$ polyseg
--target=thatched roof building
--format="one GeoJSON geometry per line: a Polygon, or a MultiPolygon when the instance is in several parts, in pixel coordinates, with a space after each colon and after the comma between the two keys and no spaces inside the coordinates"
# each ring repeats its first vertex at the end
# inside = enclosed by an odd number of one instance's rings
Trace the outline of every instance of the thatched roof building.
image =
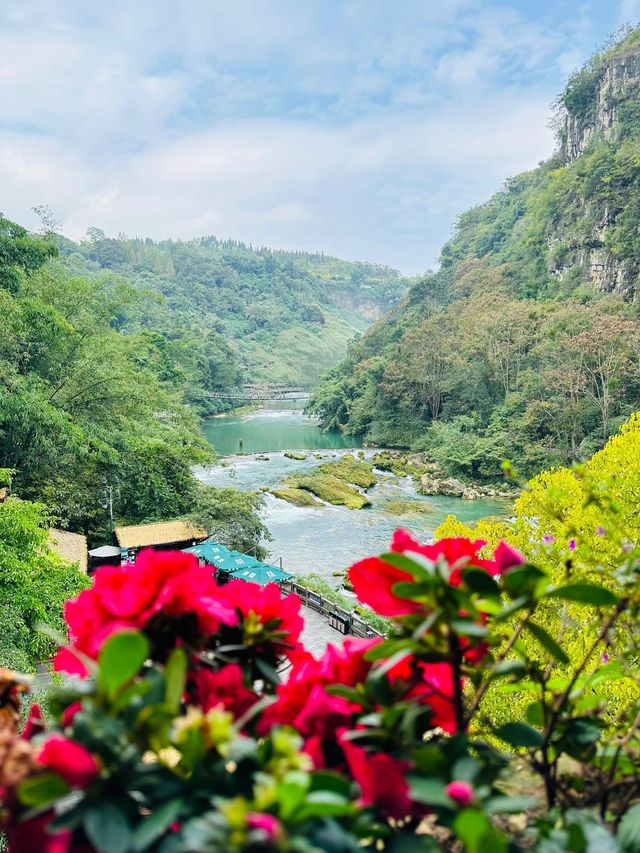
{"type": "Polygon", "coordinates": [[[77,563],[82,571],[86,573],[88,564],[88,552],[87,539],[84,535],[57,529],[51,529],[49,532],[49,546],[56,554],[72,563],[77,563]]]}
{"type": "Polygon", "coordinates": [[[130,549],[139,549],[148,547],[167,548],[179,548],[199,542],[207,538],[207,532],[184,521],[171,521],[120,527],[115,528],[116,539],[121,548],[130,549]]]}

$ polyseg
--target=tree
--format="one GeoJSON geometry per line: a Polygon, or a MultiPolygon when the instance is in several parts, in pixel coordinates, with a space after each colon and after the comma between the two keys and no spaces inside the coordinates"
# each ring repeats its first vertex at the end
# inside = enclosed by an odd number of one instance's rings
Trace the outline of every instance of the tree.
{"type": "Polygon", "coordinates": [[[634,370],[638,371],[637,344],[640,335],[637,323],[618,315],[606,312],[596,307],[590,311],[591,328],[581,333],[575,341],[582,351],[581,369],[584,379],[585,392],[598,408],[601,415],[603,440],[609,438],[611,412],[616,400],[616,393],[634,370]]]}
{"type": "Polygon", "coordinates": [[[32,272],[44,265],[49,258],[58,254],[57,246],[47,237],[38,237],[30,235],[26,229],[6,219],[0,213],[0,289],[5,289],[12,293],[18,292],[24,274],[32,272]]]}
{"type": "Polygon", "coordinates": [[[56,642],[38,630],[38,625],[45,625],[63,635],[65,631],[63,611],[65,601],[89,585],[88,577],[78,569],[52,552],[48,544],[49,519],[43,505],[29,502],[10,497],[0,507],[0,665],[33,671],[38,662],[47,658],[55,650],[56,642]]]}
{"type": "Polygon", "coordinates": [[[228,547],[263,559],[267,553],[261,541],[270,538],[268,531],[259,514],[264,502],[263,496],[259,493],[241,492],[231,488],[217,488],[206,485],[199,485],[195,499],[194,506],[188,517],[193,524],[204,529],[218,542],[228,547]]]}

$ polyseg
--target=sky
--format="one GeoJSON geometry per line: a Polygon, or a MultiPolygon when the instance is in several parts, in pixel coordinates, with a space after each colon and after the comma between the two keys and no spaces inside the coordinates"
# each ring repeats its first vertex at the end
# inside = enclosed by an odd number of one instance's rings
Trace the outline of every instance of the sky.
{"type": "Polygon", "coordinates": [[[533,167],[552,153],[551,106],[567,78],[620,24],[640,21],[640,0],[273,0],[0,0],[0,211],[35,231],[39,223],[31,207],[48,204],[66,235],[79,240],[91,225],[110,234],[185,239],[211,234],[275,248],[320,251],[349,259],[380,262],[414,275],[433,267],[459,213],[487,199],[509,176],[533,167]]]}

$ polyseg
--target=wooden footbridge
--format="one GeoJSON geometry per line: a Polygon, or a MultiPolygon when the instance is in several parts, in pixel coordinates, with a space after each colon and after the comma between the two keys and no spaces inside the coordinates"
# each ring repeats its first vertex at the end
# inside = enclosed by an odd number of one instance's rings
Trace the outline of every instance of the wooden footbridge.
{"type": "Polygon", "coordinates": [[[279,401],[308,400],[310,395],[304,388],[288,386],[283,384],[267,383],[265,384],[245,384],[240,388],[222,392],[211,392],[207,394],[208,398],[249,402],[256,401],[279,401]]]}

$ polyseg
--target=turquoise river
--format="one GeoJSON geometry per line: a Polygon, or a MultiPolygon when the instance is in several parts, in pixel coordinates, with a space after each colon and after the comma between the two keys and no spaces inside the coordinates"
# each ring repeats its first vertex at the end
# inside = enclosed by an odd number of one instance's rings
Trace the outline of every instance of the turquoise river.
{"type": "MultiPolygon", "coordinates": [[[[367,492],[373,506],[362,510],[353,510],[329,505],[299,508],[265,493],[264,519],[273,539],[266,543],[272,563],[282,560],[283,568],[293,574],[318,574],[330,579],[334,572],[345,569],[358,558],[385,550],[393,530],[400,526],[409,529],[423,541],[429,539],[438,525],[452,512],[465,521],[473,521],[488,515],[504,515],[507,509],[505,502],[486,500],[467,501],[443,496],[427,497],[418,494],[413,480],[378,471],[381,480],[367,492]],[[397,501],[411,502],[397,513],[397,501]]],[[[241,415],[222,416],[207,420],[203,428],[206,436],[221,455],[221,462],[212,468],[198,469],[197,474],[202,481],[218,486],[232,485],[245,491],[276,487],[288,475],[310,469],[361,446],[359,440],[334,431],[324,431],[301,411],[263,408],[241,415]],[[310,451],[304,461],[293,460],[284,456],[286,450],[310,451]]],[[[362,452],[370,460],[376,450],[367,447],[362,452]]]]}

